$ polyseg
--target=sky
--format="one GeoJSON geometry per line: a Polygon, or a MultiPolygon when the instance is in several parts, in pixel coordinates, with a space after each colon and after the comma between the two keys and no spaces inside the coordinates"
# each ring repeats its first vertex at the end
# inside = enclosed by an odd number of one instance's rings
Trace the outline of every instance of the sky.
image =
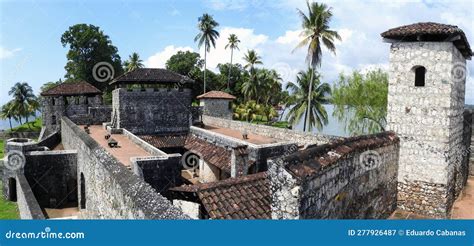
{"type": "MultiPolygon", "coordinates": [[[[243,53],[250,49],[255,49],[262,58],[265,67],[276,69],[285,82],[294,81],[297,72],[307,67],[305,61],[306,49],[294,50],[300,38],[301,21],[296,9],[306,10],[306,2],[302,0],[207,0],[109,1],[96,0],[64,1],[55,0],[47,1],[27,0],[8,1],[0,0],[0,105],[9,100],[8,90],[15,82],[24,81],[29,83],[37,94],[42,84],[64,78],[67,48],[60,44],[60,36],[72,25],[82,23],[92,24],[100,27],[118,49],[123,62],[133,52],[138,52],[147,67],[164,67],[168,58],[179,50],[190,50],[200,52],[203,58],[203,50],[199,50],[194,40],[197,33],[197,19],[204,13],[210,13],[219,24],[220,37],[215,48],[208,55],[208,68],[215,70],[218,63],[230,62],[230,52],[225,46],[229,34],[234,33],[241,39],[240,50],[234,52],[234,61],[242,63],[243,53]]],[[[331,28],[339,32],[342,39],[336,43],[336,55],[323,49],[323,58],[320,70],[324,82],[333,83],[337,80],[340,73],[349,73],[354,70],[366,71],[375,68],[388,69],[389,44],[383,42],[380,33],[394,27],[419,22],[431,21],[459,26],[466,34],[468,40],[474,48],[474,0],[456,0],[452,1],[436,0],[360,0],[324,1],[332,8],[333,14],[331,28]]],[[[466,93],[466,103],[474,104],[474,63],[468,60],[468,73],[466,93]]]]}

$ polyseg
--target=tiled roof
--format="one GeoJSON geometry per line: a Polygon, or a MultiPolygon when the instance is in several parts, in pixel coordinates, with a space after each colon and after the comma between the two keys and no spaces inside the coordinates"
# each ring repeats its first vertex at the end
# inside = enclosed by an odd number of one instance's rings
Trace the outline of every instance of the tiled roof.
{"type": "Polygon", "coordinates": [[[358,150],[363,150],[372,149],[389,145],[400,141],[394,132],[383,132],[381,133],[347,138],[335,141],[328,144],[317,146],[296,152],[283,158],[285,164],[285,168],[298,177],[305,177],[313,175],[351,153],[358,150]]]}
{"type": "Polygon", "coordinates": [[[248,175],[236,178],[231,178],[221,181],[209,183],[176,187],[169,190],[179,192],[190,192],[197,193],[200,200],[211,219],[271,219],[271,205],[270,182],[265,171],[257,174],[248,175]]]}
{"type": "Polygon", "coordinates": [[[191,135],[189,135],[186,140],[184,147],[189,150],[197,154],[206,162],[215,166],[228,173],[230,173],[231,169],[231,151],[223,147],[210,143],[207,141],[191,135]]]}
{"type": "Polygon", "coordinates": [[[102,92],[98,89],[92,85],[84,81],[80,81],[76,82],[68,82],[62,83],[53,87],[46,91],[41,93],[42,96],[68,96],[98,94],[102,94],[102,92]]]}
{"type": "Polygon", "coordinates": [[[456,36],[456,35],[460,35],[460,39],[452,41],[454,44],[467,59],[473,55],[466,37],[463,31],[459,27],[451,25],[442,24],[431,22],[421,22],[413,24],[402,26],[390,29],[382,33],[381,36],[384,38],[397,40],[404,41],[420,41],[419,37],[421,37],[421,41],[447,41],[456,36]]]}
{"type": "Polygon", "coordinates": [[[137,68],[122,75],[114,79],[110,84],[121,83],[136,83],[155,84],[180,83],[184,84],[193,83],[194,80],[182,75],[166,69],[154,68],[137,68]]]}
{"type": "Polygon", "coordinates": [[[187,134],[182,134],[178,135],[162,135],[164,136],[156,135],[144,135],[138,136],[142,139],[157,148],[167,148],[184,147],[187,138],[187,134]]]}
{"type": "Polygon", "coordinates": [[[197,99],[227,99],[232,100],[236,99],[236,97],[232,95],[222,91],[210,91],[201,95],[197,96],[197,99]]]}

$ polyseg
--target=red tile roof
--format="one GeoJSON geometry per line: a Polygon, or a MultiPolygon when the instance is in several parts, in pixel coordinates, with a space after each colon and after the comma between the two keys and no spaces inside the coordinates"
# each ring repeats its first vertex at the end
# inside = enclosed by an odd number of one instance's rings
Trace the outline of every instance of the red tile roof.
{"type": "Polygon", "coordinates": [[[422,41],[445,41],[449,40],[459,34],[460,39],[452,41],[457,48],[458,48],[465,58],[468,58],[472,56],[472,52],[470,46],[464,33],[460,28],[456,26],[437,23],[431,22],[422,22],[418,23],[412,24],[389,29],[380,35],[384,38],[397,40],[404,41],[420,41],[420,36],[422,41]]]}
{"type": "Polygon", "coordinates": [[[206,93],[201,95],[197,96],[197,99],[225,99],[232,100],[236,99],[236,97],[232,95],[222,91],[210,91],[206,93]]]}
{"type": "Polygon", "coordinates": [[[231,151],[223,147],[210,143],[207,141],[194,136],[190,135],[186,140],[184,147],[189,150],[199,155],[199,157],[209,164],[213,165],[230,174],[231,168],[231,151]]]}
{"type": "Polygon", "coordinates": [[[189,192],[196,193],[211,219],[271,219],[271,205],[270,182],[266,172],[262,172],[255,174],[235,178],[231,178],[221,181],[209,183],[177,187],[170,189],[170,191],[179,192],[189,192]]]}
{"type": "Polygon", "coordinates": [[[139,137],[152,145],[157,148],[169,148],[184,147],[187,138],[187,134],[182,134],[180,135],[140,135],[139,137]]]}
{"type": "Polygon", "coordinates": [[[84,81],[80,81],[76,82],[65,82],[55,86],[46,91],[41,93],[42,96],[66,96],[85,95],[98,94],[102,94],[102,92],[98,89],[92,85],[84,81]]]}

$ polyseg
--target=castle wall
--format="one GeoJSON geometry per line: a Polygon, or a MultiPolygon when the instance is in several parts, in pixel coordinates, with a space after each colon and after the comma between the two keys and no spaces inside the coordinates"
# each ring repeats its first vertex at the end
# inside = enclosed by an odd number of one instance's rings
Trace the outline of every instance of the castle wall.
{"type": "Polygon", "coordinates": [[[75,149],[78,153],[78,175],[79,185],[78,198],[82,206],[83,202],[86,208],[81,208],[80,217],[90,219],[185,219],[188,217],[183,215],[182,211],[175,207],[165,198],[159,194],[148,184],[135,175],[122,164],[69,119],[63,116],[61,124],[61,137],[65,149],[75,149]],[[84,198],[81,194],[85,194],[84,198]]]}
{"type": "Polygon", "coordinates": [[[45,219],[44,215],[27,180],[23,174],[18,174],[16,178],[17,182],[16,181],[17,204],[21,219],[45,219]]]}
{"type": "MultiPolygon", "coordinates": [[[[370,138],[348,144],[343,143],[332,146],[324,145],[312,148],[293,154],[287,158],[270,160],[269,175],[271,182],[272,204],[272,219],[375,219],[388,218],[397,207],[397,178],[399,147],[398,139],[386,140],[377,146],[357,148],[365,141],[371,141],[370,138]],[[285,167],[290,164],[316,165],[308,158],[323,159],[315,157],[325,153],[336,161],[322,167],[316,174],[300,177],[285,167]]],[[[377,139],[376,135],[372,139],[377,139]]]]}
{"type": "Polygon", "coordinates": [[[400,164],[398,176],[399,186],[399,207],[404,210],[432,216],[447,217],[450,210],[454,197],[456,171],[460,165],[457,157],[462,150],[463,120],[465,81],[457,81],[453,76],[452,72],[455,66],[465,64],[465,60],[451,42],[416,42],[408,43],[392,43],[390,57],[390,67],[387,122],[389,129],[395,131],[401,139],[400,156],[400,164]],[[416,66],[426,67],[425,86],[421,87],[415,87],[415,74],[413,70],[416,66]]]}
{"type": "Polygon", "coordinates": [[[112,126],[126,129],[134,134],[153,134],[166,133],[187,132],[192,122],[191,97],[192,90],[187,88],[175,89],[158,89],[148,88],[144,91],[139,89],[129,90],[122,88],[117,88],[113,92],[112,126]]]}
{"type": "Polygon", "coordinates": [[[241,131],[247,131],[247,132],[268,137],[275,139],[283,140],[287,142],[293,142],[302,145],[325,144],[338,139],[342,139],[340,137],[311,133],[307,133],[301,132],[294,130],[286,129],[263,125],[259,125],[241,121],[230,120],[203,115],[202,117],[204,124],[209,125],[226,128],[235,129],[241,131]]]}
{"type": "Polygon", "coordinates": [[[200,106],[204,107],[203,108],[203,112],[202,110],[203,115],[231,120],[233,116],[233,112],[231,106],[231,101],[233,100],[223,99],[208,99],[202,98],[204,99],[200,99],[200,106]]]}

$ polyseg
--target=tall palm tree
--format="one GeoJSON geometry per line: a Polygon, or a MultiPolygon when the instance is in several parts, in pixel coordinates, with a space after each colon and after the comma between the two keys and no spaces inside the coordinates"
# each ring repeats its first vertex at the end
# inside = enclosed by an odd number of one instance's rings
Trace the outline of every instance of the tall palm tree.
{"type": "Polygon", "coordinates": [[[28,110],[29,106],[36,98],[31,87],[25,82],[17,82],[10,90],[8,94],[12,96],[13,96],[13,106],[19,119],[21,124],[21,117],[23,116],[27,121],[28,119],[29,112],[28,110]]]}
{"type": "Polygon", "coordinates": [[[17,118],[15,114],[15,110],[13,105],[13,101],[9,101],[9,102],[5,104],[1,107],[0,114],[0,118],[3,119],[7,119],[9,120],[10,130],[12,130],[12,126],[11,119],[17,120],[17,118]]]}
{"type": "Polygon", "coordinates": [[[206,91],[206,81],[207,59],[207,54],[210,50],[211,46],[215,48],[216,40],[219,36],[219,32],[214,29],[219,25],[210,14],[205,13],[200,17],[198,19],[198,28],[200,32],[197,35],[194,39],[195,42],[198,42],[198,46],[200,49],[204,43],[204,49],[205,53],[204,60],[204,94],[206,91]]]}
{"type": "Polygon", "coordinates": [[[248,69],[249,67],[251,74],[254,70],[254,66],[258,64],[263,64],[262,60],[261,62],[261,57],[257,54],[255,50],[248,50],[246,54],[244,56],[244,60],[248,63],[243,67],[248,69]]]}
{"type": "Polygon", "coordinates": [[[231,50],[231,54],[229,70],[228,77],[227,89],[229,90],[230,88],[230,79],[232,64],[233,57],[233,53],[234,49],[235,49],[239,50],[238,43],[240,43],[240,41],[237,36],[238,35],[233,34],[229,34],[231,35],[228,38],[228,42],[226,46],[225,45],[225,49],[230,48],[231,50]]]}
{"type": "MultiPolygon", "coordinates": [[[[307,55],[306,60],[311,69],[315,70],[317,66],[321,65],[322,56],[321,43],[332,52],[335,53],[335,49],[334,40],[336,39],[340,40],[341,39],[339,35],[336,31],[330,29],[329,24],[332,17],[332,11],[326,4],[311,2],[307,1],[308,14],[306,15],[302,10],[298,9],[298,12],[302,20],[302,31],[300,35],[303,38],[295,49],[307,46],[307,55]]],[[[309,105],[305,114],[305,124],[310,124],[308,116],[310,113],[310,107],[309,105]]],[[[313,85],[313,79],[312,77],[309,84],[309,90],[311,93],[313,85]]],[[[311,102],[310,93],[308,93],[308,106],[311,102]]],[[[315,73],[311,73],[313,76],[315,73]]]]}
{"type": "Polygon", "coordinates": [[[144,67],[143,60],[141,60],[138,53],[134,52],[129,56],[129,59],[123,63],[126,72],[128,72],[134,70],[138,68],[142,68],[144,67]]]}
{"type": "Polygon", "coordinates": [[[326,111],[324,105],[330,102],[330,98],[331,90],[329,84],[320,82],[320,76],[314,69],[308,68],[308,71],[300,71],[298,74],[296,83],[290,82],[285,87],[293,92],[292,97],[294,101],[293,107],[290,110],[286,118],[290,124],[294,125],[301,121],[304,114],[308,119],[309,125],[304,124],[303,131],[306,131],[306,127],[310,132],[315,125],[320,131],[328,122],[328,116],[326,111]],[[314,83],[315,89],[310,92],[310,83],[314,83]],[[310,101],[306,100],[310,97],[310,101]]]}

